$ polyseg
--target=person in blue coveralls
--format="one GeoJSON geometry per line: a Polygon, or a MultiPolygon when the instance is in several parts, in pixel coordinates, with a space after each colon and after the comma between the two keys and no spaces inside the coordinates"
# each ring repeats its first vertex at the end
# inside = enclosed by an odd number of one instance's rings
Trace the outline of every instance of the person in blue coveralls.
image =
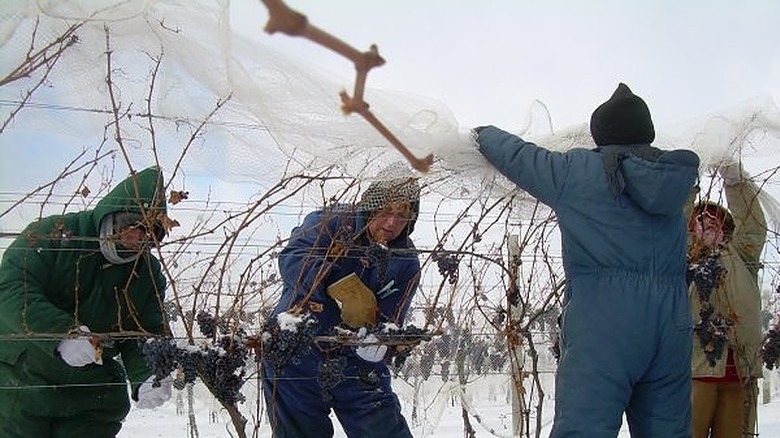
{"type": "Polygon", "coordinates": [[[651,146],[656,136],[649,109],[643,99],[633,93],[626,84],[620,83],[612,96],[592,113],[589,127],[597,148],[553,152],[493,126],[474,128],[479,150],[493,166],[515,184],[555,211],[561,232],[563,263],[567,279],[561,323],[560,360],[556,376],[555,414],[551,437],[616,437],[625,412],[632,437],[690,437],[691,430],[690,416],[692,323],[686,283],[686,222],[683,210],[698,177],[699,157],[690,150],[665,151],[651,146]]]}
{"type": "Polygon", "coordinates": [[[371,332],[372,327],[390,324],[402,326],[419,281],[420,263],[411,236],[419,209],[420,185],[409,172],[398,176],[390,166],[362,194],[359,202],[354,205],[340,204],[310,213],[298,227],[294,228],[289,241],[279,256],[279,266],[284,285],[281,297],[273,312],[277,319],[293,313],[307,313],[316,318],[316,335],[330,335],[335,327],[357,330],[367,344],[358,347],[316,342],[299,360],[289,360],[275,366],[266,358],[263,362],[263,391],[274,438],[333,437],[334,429],[329,415],[334,412],[348,437],[382,437],[403,438],[412,436],[396,396],[391,387],[391,375],[386,362],[388,346],[374,343],[378,340],[371,332]]]}

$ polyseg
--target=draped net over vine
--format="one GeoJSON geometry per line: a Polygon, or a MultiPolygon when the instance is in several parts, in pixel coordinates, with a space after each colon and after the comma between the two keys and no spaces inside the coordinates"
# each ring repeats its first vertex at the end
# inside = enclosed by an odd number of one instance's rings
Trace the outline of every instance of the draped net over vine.
{"type": "MultiPolygon", "coordinates": [[[[40,214],[72,209],[73,193],[91,187],[93,199],[127,171],[158,163],[164,170],[171,190],[186,188],[194,176],[225,183],[243,183],[263,193],[229,205],[202,192],[192,195],[201,199],[185,231],[174,230],[161,255],[173,276],[174,322],[183,321],[191,338],[193,317],[201,309],[255,323],[279,289],[273,257],[295,221],[310,208],[333,201],[353,201],[379,171],[402,158],[363,118],[341,114],[339,92],[352,86],[352,78],[340,78],[274,49],[274,39],[260,33],[265,16],[257,16],[258,38],[243,36],[232,29],[228,0],[41,0],[4,2],[0,24],[0,145],[5,163],[15,161],[41,167],[33,180],[25,180],[26,165],[3,170],[19,177],[17,191],[2,194],[1,229],[11,235],[40,214]],[[26,157],[25,148],[41,141],[60,140],[43,148],[45,156],[26,157]]],[[[555,247],[554,216],[501,176],[477,152],[469,126],[462,126],[444,103],[425,98],[425,90],[405,92],[372,88],[369,76],[365,98],[374,113],[417,157],[433,153],[436,158],[428,174],[420,174],[424,194],[415,238],[424,264],[424,279],[412,311],[412,321],[445,331],[407,363],[406,378],[415,382],[433,371],[449,389],[401,390],[404,398],[460,396],[464,410],[479,414],[469,395],[469,374],[505,368],[522,354],[506,362],[507,347],[495,344],[495,334],[508,335],[509,349],[552,337],[562,273],[555,247]],[[509,303],[534,312],[517,316],[509,303]],[[455,365],[468,363],[471,371],[455,365]]],[[[724,161],[740,160],[767,192],[761,200],[774,227],[780,222],[780,209],[775,200],[780,189],[780,111],[770,98],[756,98],[673,126],[658,127],[655,145],[664,149],[691,148],[702,157],[702,182],[711,180],[708,169],[724,161]]],[[[529,110],[527,125],[514,131],[555,151],[594,147],[586,123],[554,130],[544,103],[536,101],[529,110]]],[[[185,222],[186,208],[173,206],[171,212],[185,222]]],[[[717,199],[717,184],[703,193],[717,199]]],[[[531,357],[545,356],[545,348],[529,352],[531,357]]],[[[529,390],[524,396],[544,398],[542,394],[529,390]]],[[[428,414],[440,415],[444,401],[428,414]]],[[[512,387],[499,379],[495,387],[512,387]]],[[[422,429],[437,421],[428,417],[422,429]]]]}
{"type": "MultiPolygon", "coordinates": [[[[118,0],[101,2],[40,0],[5,4],[0,34],[6,70],[73,28],[72,38],[78,41],[61,56],[47,60],[54,66],[44,80],[39,74],[24,75],[1,89],[7,130],[48,130],[85,138],[101,138],[114,110],[129,122],[121,127],[125,142],[135,150],[128,163],[135,166],[151,163],[152,145],[164,167],[172,167],[180,158],[189,135],[202,123],[206,123],[184,157],[183,168],[225,180],[277,181],[285,173],[317,169],[336,164],[352,177],[370,173],[399,156],[382,136],[358,116],[344,116],[339,110],[338,92],[351,86],[350,79],[335,77],[274,50],[272,40],[241,36],[230,27],[229,1],[188,1],[118,0]],[[112,108],[107,76],[116,89],[112,108]],[[157,142],[153,144],[148,125],[153,123],[157,142]],[[43,84],[32,94],[26,94],[42,80],[43,84]],[[25,111],[13,113],[24,101],[25,111]]],[[[437,160],[429,176],[439,194],[458,197],[503,196],[507,191],[483,190],[483,178],[496,175],[474,149],[468,127],[461,127],[444,103],[423,98],[424,90],[414,90],[417,94],[371,89],[369,79],[366,100],[404,144],[419,157],[433,151],[437,160]]],[[[758,157],[778,157],[778,109],[770,99],[749,102],[728,112],[714,113],[683,128],[666,129],[655,144],[663,148],[690,147],[701,155],[705,166],[736,157],[742,152],[758,157]]],[[[530,139],[554,150],[593,146],[585,124],[554,131],[549,125],[528,133],[530,139]]],[[[549,116],[541,103],[529,112],[530,126],[542,126],[549,116]]],[[[258,35],[266,17],[258,16],[258,35]]],[[[499,178],[499,182],[509,190],[512,186],[499,178]]]]}

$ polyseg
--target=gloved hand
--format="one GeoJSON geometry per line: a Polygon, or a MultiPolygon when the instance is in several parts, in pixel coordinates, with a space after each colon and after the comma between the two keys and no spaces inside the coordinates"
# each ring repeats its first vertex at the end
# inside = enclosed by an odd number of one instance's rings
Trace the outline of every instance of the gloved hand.
{"type": "Polygon", "coordinates": [[[379,340],[374,334],[370,334],[366,335],[367,330],[365,328],[361,328],[358,332],[358,337],[361,338],[361,343],[372,344],[358,347],[356,350],[356,354],[362,359],[369,362],[380,362],[384,357],[388,349],[389,348],[385,345],[378,344],[379,340]]]}
{"type": "Polygon", "coordinates": [[[327,288],[327,294],[332,298],[338,302],[341,308],[341,316],[343,321],[351,327],[355,328],[369,326],[373,325],[376,321],[377,309],[377,303],[375,294],[353,273],[334,283],[327,288]]]}
{"type": "MultiPolygon", "coordinates": [[[[81,336],[71,339],[64,339],[58,344],[57,349],[62,359],[69,365],[75,367],[82,367],[92,363],[102,365],[102,359],[92,340],[89,336],[81,336]]],[[[81,332],[89,333],[90,331],[87,326],[82,325],[79,328],[81,332]]]]}
{"type": "Polygon", "coordinates": [[[718,172],[723,179],[726,186],[734,185],[749,178],[749,176],[742,166],[740,162],[729,162],[727,163],[721,163],[718,168],[718,172]]]}
{"type": "Polygon", "coordinates": [[[152,409],[162,405],[171,398],[172,381],[173,379],[169,376],[163,379],[159,382],[159,386],[155,387],[153,386],[154,376],[150,376],[145,382],[140,385],[138,389],[136,406],[141,409],[152,409]]]}

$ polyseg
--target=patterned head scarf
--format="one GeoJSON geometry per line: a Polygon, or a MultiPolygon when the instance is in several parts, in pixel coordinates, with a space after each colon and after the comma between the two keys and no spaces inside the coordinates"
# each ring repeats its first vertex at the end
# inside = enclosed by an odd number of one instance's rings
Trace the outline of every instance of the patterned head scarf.
{"type": "Polygon", "coordinates": [[[399,163],[387,168],[378,173],[377,177],[362,194],[358,206],[361,211],[367,212],[369,217],[374,213],[391,204],[402,202],[409,202],[414,213],[415,218],[410,221],[407,235],[413,231],[416,218],[419,211],[420,187],[417,177],[407,167],[399,163]]]}

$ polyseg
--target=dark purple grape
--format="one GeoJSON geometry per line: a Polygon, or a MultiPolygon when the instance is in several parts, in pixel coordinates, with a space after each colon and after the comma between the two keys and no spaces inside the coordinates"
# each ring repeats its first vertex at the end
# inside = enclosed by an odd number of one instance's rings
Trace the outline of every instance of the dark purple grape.
{"type": "MultiPolygon", "coordinates": [[[[198,349],[190,347],[182,348],[171,339],[150,339],[141,347],[145,358],[155,377],[153,384],[158,385],[160,381],[177,369],[181,372],[174,381],[177,389],[184,388],[187,383],[193,383],[198,376],[217,399],[224,404],[233,405],[246,400],[240,391],[245,380],[247,360],[250,356],[243,329],[234,334],[224,334],[198,349]]],[[[202,311],[198,316],[203,322],[200,328],[215,328],[217,324],[210,324],[209,320],[214,321],[218,320],[202,311]]]]}
{"type": "Polygon", "coordinates": [[[460,259],[453,253],[443,251],[433,253],[432,260],[437,263],[437,266],[440,274],[451,284],[457,283],[459,276],[459,265],[460,259]]]}
{"type": "Polygon", "coordinates": [[[761,356],[765,366],[771,370],[780,367],[780,327],[777,326],[769,330],[765,337],[761,352],[761,356]]]}
{"type": "Polygon", "coordinates": [[[300,363],[300,358],[310,351],[313,340],[318,328],[317,319],[310,314],[306,314],[301,317],[292,330],[282,329],[278,322],[278,316],[274,316],[268,319],[264,325],[262,337],[262,358],[276,370],[283,368],[288,362],[295,363],[300,363]]]}
{"type": "Polygon", "coordinates": [[[347,364],[347,360],[345,356],[337,356],[330,358],[324,359],[318,366],[317,380],[323,390],[327,391],[333,388],[343,381],[344,377],[344,370],[347,364]]]}

